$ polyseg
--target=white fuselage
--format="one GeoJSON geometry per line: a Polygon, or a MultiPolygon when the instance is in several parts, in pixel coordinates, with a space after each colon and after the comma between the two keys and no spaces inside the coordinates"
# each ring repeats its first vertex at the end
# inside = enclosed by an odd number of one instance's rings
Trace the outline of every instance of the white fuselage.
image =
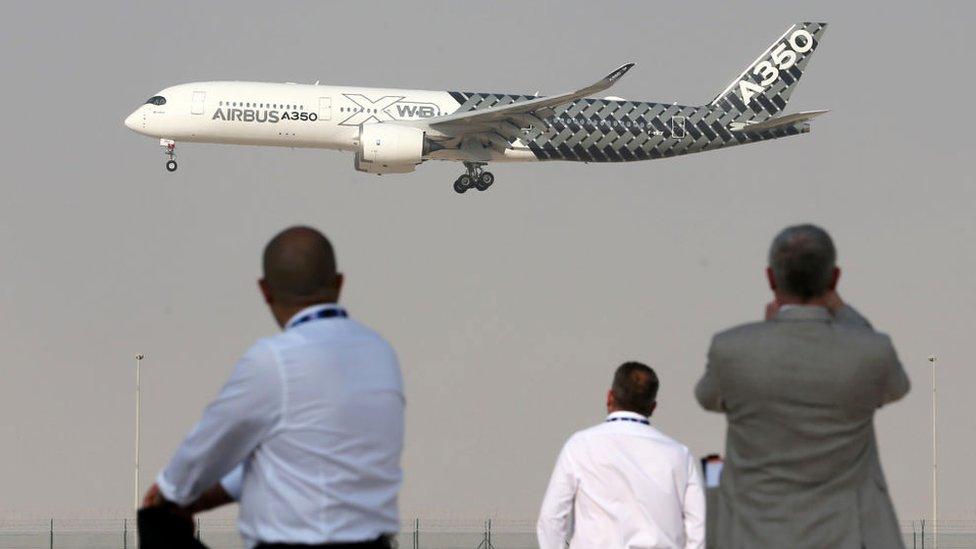
{"type": "MultiPolygon", "coordinates": [[[[163,98],[162,104],[146,103],[136,110],[124,120],[127,127],[141,134],[171,141],[316,148],[354,152],[358,150],[361,127],[365,124],[395,121],[416,121],[452,113],[459,105],[448,92],[440,91],[347,87],[297,84],[223,81],[182,84],[164,89],[153,98],[163,98]]],[[[514,146],[503,152],[489,152],[492,161],[536,160],[531,151],[514,146]]],[[[470,156],[464,150],[451,149],[433,152],[427,157],[446,160],[469,160],[470,156]]]]}

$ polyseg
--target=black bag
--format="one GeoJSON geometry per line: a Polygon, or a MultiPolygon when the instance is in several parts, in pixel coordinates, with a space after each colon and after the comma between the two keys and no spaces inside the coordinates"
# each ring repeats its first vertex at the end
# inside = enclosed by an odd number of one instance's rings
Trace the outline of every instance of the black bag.
{"type": "Polygon", "coordinates": [[[200,542],[194,535],[194,524],[191,517],[180,512],[174,505],[163,506],[140,509],[137,516],[140,549],[207,549],[207,546],[200,542]]]}

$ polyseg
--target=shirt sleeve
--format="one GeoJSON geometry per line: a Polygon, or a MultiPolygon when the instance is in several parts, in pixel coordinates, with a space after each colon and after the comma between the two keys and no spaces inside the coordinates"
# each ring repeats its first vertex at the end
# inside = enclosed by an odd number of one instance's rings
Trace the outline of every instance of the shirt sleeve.
{"type": "Polygon", "coordinates": [[[243,486],[244,465],[242,462],[220,480],[221,488],[235,501],[239,501],[243,486]]]}
{"type": "Polygon", "coordinates": [[[688,481],[685,489],[683,514],[686,540],[685,549],[705,549],[705,516],[706,508],[704,487],[699,463],[691,452],[688,452],[688,481]]]}
{"type": "Polygon", "coordinates": [[[267,343],[259,342],[248,351],[235,367],[233,373],[216,398],[205,410],[202,418],[186,437],[167,466],[157,477],[157,483],[163,496],[168,500],[182,506],[187,506],[243,462],[265,438],[280,419],[283,402],[283,387],[276,358],[267,343]]]}
{"type": "Polygon", "coordinates": [[[719,381],[715,372],[717,360],[716,342],[713,338],[708,354],[705,372],[695,387],[695,395],[697,400],[704,409],[711,411],[720,412],[724,411],[724,404],[719,385],[719,381]]]}
{"type": "Polygon", "coordinates": [[[564,549],[573,535],[573,512],[577,486],[577,480],[573,471],[570,454],[572,438],[561,451],[553,472],[544,498],[537,525],[537,538],[540,549],[564,549]]]}

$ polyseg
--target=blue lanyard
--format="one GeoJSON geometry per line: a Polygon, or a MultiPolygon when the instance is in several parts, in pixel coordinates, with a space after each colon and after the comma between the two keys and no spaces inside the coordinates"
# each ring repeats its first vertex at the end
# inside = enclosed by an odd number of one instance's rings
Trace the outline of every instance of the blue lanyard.
{"type": "Polygon", "coordinates": [[[649,426],[650,422],[646,419],[641,419],[629,417],[614,417],[606,419],[606,422],[624,421],[638,423],[649,426]]]}
{"type": "Polygon", "coordinates": [[[302,324],[313,321],[318,320],[332,318],[345,318],[349,316],[343,308],[328,308],[302,316],[291,323],[288,327],[293,328],[302,324]]]}

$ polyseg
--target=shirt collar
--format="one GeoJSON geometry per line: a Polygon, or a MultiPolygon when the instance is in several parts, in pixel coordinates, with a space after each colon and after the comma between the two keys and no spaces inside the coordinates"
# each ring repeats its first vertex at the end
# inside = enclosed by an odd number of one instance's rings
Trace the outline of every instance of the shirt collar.
{"type": "Polygon", "coordinates": [[[317,304],[309,306],[301,310],[292,316],[285,324],[285,330],[291,329],[295,323],[299,319],[307,315],[319,313],[318,312],[330,309],[342,309],[337,303],[324,303],[322,304],[317,304]]]}
{"type": "Polygon", "coordinates": [[[609,420],[615,418],[626,418],[644,421],[648,421],[648,417],[641,415],[641,414],[629,411],[616,411],[609,414],[606,419],[609,420]]]}

